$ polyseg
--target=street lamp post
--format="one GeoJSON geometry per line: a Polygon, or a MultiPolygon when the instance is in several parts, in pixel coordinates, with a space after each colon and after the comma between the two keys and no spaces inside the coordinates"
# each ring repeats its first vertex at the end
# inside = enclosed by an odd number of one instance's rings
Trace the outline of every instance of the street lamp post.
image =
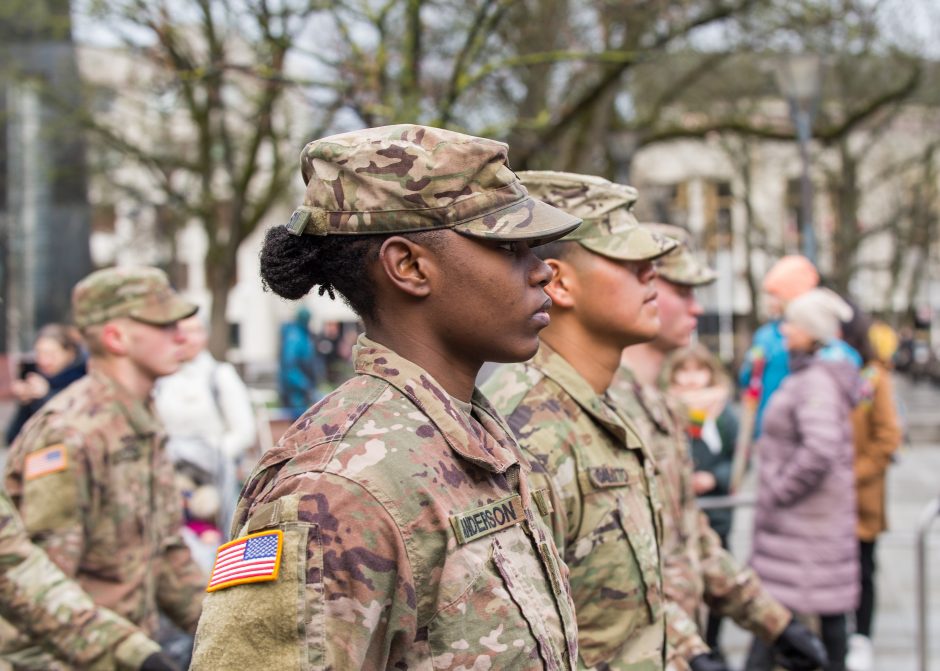
{"type": "Polygon", "coordinates": [[[814,53],[789,54],[781,62],[776,71],[778,86],[788,102],[791,118],[795,126],[801,162],[800,215],[800,227],[803,255],[816,264],[817,249],[813,218],[813,190],[810,174],[809,144],[812,137],[812,124],[820,96],[821,80],[820,60],[814,53]]]}

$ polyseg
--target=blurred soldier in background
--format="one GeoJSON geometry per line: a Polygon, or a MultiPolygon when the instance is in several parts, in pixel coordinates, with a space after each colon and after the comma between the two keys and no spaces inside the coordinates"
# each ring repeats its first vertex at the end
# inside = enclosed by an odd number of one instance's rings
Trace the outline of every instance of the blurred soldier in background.
{"type": "MultiPolygon", "coordinates": [[[[152,410],[150,396],[155,380],[179,369],[183,339],[176,323],[197,310],[172,290],[163,271],[153,268],[112,268],[94,272],[76,285],[72,297],[73,317],[89,349],[88,375],[55,397],[30,419],[13,445],[6,465],[6,488],[18,508],[28,534],[69,577],[74,577],[97,604],[110,608],[153,637],[161,610],[184,630],[195,631],[206,582],[178,533],[182,522],[179,494],[174,484],[173,468],[164,452],[164,433],[152,410]]],[[[48,664],[23,647],[24,639],[3,641],[4,654],[19,668],[47,668],[48,664]]]]}
{"type": "Polygon", "coordinates": [[[97,606],[79,586],[64,575],[42,550],[31,543],[12,503],[4,493],[0,493],[0,615],[16,624],[31,643],[40,647],[56,659],[47,669],[54,671],[76,667],[108,671],[176,671],[176,665],[160,651],[160,646],[132,624],[108,610],[97,606]]]}

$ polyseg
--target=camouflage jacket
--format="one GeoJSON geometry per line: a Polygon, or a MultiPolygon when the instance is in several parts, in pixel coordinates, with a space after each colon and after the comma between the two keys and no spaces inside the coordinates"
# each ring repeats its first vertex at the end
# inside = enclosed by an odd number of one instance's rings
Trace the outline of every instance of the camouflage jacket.
{"type": "Polygon", "coordinates": [[[233,536],[277,529],[284,542],[276,579],[221,588],[209,594],[198,629],[192,669],[247,668],[254,664],[288,671],[300,669],[572,669],[577,653],[577,631],[564,566],[541,519],[512,435],[479,392],[474,392],[471,406],[454,400],[427,372],[379,344],[361,336],[355,355],[356,376],[309,410],[261,460],[243,490],[233,526],[233,536]]]}
{"type": "Polygon", "coordinates": [[[150,635],[156,632],[160,610],[183,629],[194,631],[204,593],[205,579],[178,533],[182,522],[181,499],[174,482],[174,472],[164,452],[165,435],[148,406],[130,399],[130,394],[107,376],[93,372],[61,392],[31,418],[11,448],[6,467],[6,486],[32,539],[69,577],[74,577],[95,602],[128,619],[150,635]]]}
{"type": "Polygon", "coordinates": [[[665,394],[656,388],[640,385],[627,367],[621,366],[607,394],[610,402],[620,413],[633,419],[651,450],[657,465],[657,480],[664,504],[665,537],[663,544],[664,578],[668,602],[674,604],[669,621],[670,658],[689,659],[708,650],[698,631],[697,623],[700,609],[703,604],[723,615],[731,617],[740,625],[768,641],[776,639],[791,618],[790,612],[768,594],[753,571],[739,565],[732,555],[723,548],[717,535],[709,526],[707,518],[697,507],[691,481],[693,466],[682,416],[671,404],[665,394]]]}
{"type": "Polygon", "coordinates": [[[661,532],[652,465],[635,433],[606,406],[585,380],[559,355],[543,342],[537,355],[528,363],[503,366],[482,387],[499,411],[504,413],[523,450],[533,459],[534,477],[542,477],[553,493],[553,529],[569,569],[579,628],[580,667],[611,669],[663,669],[665,640],[661,568],[657,538],[661,532]]]}
{"type": "Polygon", "coordinates": [[[44,552],[31,543],[14,506],[5,493],[0,492],[0,615],[19,625],[22,633],[57,659],[50,669],[67,669],[73,666],[103,671],[121,669],[136,670],[149,655],[160,650],[159,645],[130,623],[104,608],[99,608],[77,584],[65,576],[44,552]]]}

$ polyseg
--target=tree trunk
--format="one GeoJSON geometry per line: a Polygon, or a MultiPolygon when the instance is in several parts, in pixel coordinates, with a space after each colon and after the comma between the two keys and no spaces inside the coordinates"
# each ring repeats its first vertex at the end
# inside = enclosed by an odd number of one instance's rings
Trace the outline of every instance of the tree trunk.
{"type": "Polygon", "coordinates": [[[211,304],[209,312],[209,350],[216,359],[224,360],[231,345],[230,330],[226,315],[228,295],[237,278],[236,258],[237,254],[237,244],[228,244],[222,249],[213,249],[210,241],[210,249],[207,255],[207,282],[211,297],[211,304]]]}

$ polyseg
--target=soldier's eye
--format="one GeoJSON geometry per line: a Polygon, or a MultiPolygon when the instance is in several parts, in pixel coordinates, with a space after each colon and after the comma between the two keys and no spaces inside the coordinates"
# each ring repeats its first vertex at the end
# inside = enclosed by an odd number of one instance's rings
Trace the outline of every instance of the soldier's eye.
{"type": "Polygon", "coordinates": [[[511,254],[515,255],[519,253],[520,249],[520,244],[517,242],[505,242],[497,245],[497,247],[511,254]]]}

